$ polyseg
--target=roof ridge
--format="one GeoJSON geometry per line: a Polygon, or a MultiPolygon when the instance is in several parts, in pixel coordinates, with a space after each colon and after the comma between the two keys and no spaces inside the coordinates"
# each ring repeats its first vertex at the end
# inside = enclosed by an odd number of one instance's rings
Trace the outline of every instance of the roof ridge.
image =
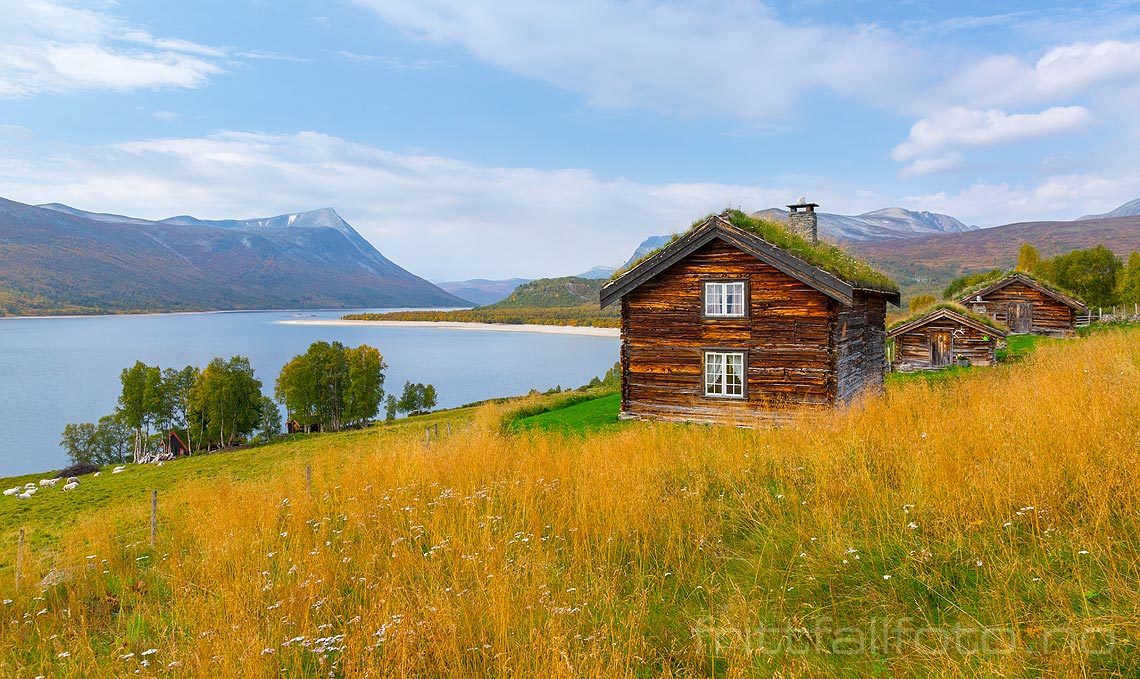
{"type": "Polygon", "coordinates": [[[801,249],[767,238],[764,230],[747,228],[733,221],[732,217],[741,218],[741,211],[727,211],[728,217],[723,214],[712,214],[694,223],[685,234],[649,254],[605,285],[601,291],[600,302],[605,307],[659,274],[666,268],[717,238],[770,265],[790,276],[845,304],[850,304],[856,290],[885,296],[892,304],[899,305],[899,294],[893,282],[864,263],[860,262],[833,246],[811,244],[781,226],[743,216],[750,221],[779,229],[794,246],[796,239],[804,242],[798,245],[821,249],[820,256],[844,257],[861,266],[890,285],[876,286],[873,281],[861,280],[851,272],[836,271],[837,265],[830,268],[803,256],[801,249]]]}

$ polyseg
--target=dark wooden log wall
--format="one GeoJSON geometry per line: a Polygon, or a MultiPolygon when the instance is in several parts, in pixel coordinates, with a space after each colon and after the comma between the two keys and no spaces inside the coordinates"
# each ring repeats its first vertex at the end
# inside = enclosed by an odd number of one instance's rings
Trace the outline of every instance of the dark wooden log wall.
{"type": "Polygon", "coordinates": [[[859,380],[882,384],[885,302],[876,296],[846,308],[811,287],[722,242],[714,241],[629,294],[622,302],[623,412],[629,416],[747,424],[776,417],[789,407],[834,404],[837,400],[839,374],[843,374],[843,402],[862,389],[859,380]],[[746,351],[747,399],[704,397],[702,351],[713,348],[746,351]],[[748,279],[750,292],[749,317],[740,319],[704,318],[701,307],[703,282],[718,279],[748,279]],[[841,312],[847,324],[841,332],[837,327],[841,312]]]}
{"type": "Polygon", "coordinates": [[[883,377],[886,368],[885,347],[885,328],[886,302],[882,297],[856,292],[853,304],[849,306],[838,306],[833,338],[837,360],[836,366],[837,402],[848,403],[866,389],[882,391],[883,377]]]}
{"type": "Polygon", "coordinates": [[[1076,323],[1076,313],[1074,309],[1035,289],[1015,281],[1009,285],[992,292],[982,298],[982,303],[978,304],[972,296],[964,305],[975,311],[989,315],[992,319],[1002,324],[1008,325],[1008,312],[1009,304],[1015,302],[1029,302],[1033,304],[1032,334],[1063,336],[1075,333],[1076,323]]]}
{"type": "Polygon", "coordinates": [[[949,332],[951,336],[951,351],[954,358],[965,355],[973,366],[989,366],[995,363],[996,336],[990,335],[951,319],[940,319],[894,337],[895,347],[892,369],[902,371],[931,369],[930,358],[930,334],[938,332],[949,332]]]}

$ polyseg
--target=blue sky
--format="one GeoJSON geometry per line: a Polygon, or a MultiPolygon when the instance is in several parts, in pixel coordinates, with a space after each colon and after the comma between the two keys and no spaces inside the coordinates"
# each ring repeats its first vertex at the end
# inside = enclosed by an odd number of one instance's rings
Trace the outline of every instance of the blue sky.
{"type": "Polygon", "coordinates": [[[1127,2],[1080,5],[1020,2],[892,3],[600,0],[573,2],[462,0],[295,2],[127,0],[118,2],[0,1],[0,196],[26,202],[62,201],[84,209],[158,218],[186,212],[201,217],[252,217],[333,206],[391,259],[433,280],[563,274],[621,261],[644,236],[678,230],[700,215],[731,205],[754,211],[807,195],[830,211],[852,214],[889,205],[943,212],[980,226],[1103,212],[1140,195],[1140,6],[1127,2]]]}

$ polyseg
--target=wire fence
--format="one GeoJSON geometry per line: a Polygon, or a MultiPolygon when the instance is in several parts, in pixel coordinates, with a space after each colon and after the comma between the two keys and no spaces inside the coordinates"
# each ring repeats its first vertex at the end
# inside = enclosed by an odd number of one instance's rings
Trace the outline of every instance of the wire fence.
{"type": "Polygon", "coordinates": [[[1079,327],[1084,327],[1096,323],[1129,322],[1140,321],[1140,303],[1130,305],[1115,305],[1109,308],[1099,307],[1090,307],[1088,313],[1077,315],[1075,324],[1079,327]]]}

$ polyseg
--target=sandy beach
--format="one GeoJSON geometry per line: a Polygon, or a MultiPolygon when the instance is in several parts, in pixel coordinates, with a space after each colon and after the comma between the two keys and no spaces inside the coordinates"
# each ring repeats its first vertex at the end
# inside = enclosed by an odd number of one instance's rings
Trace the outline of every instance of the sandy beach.
{"type": "Polygon", "coordinates": [[[301,320],[282,320],[277,323],[295,325],[344,326],[411,327],[426,327],[456,330],[480,330],[500,332],[525,332],[547,334],[562,334],[620,338],[620,330],[616,328],[604,328],[580,326],[565,326],[530,324],[499,324],[468,322],[434,321],[372,321],[333,319],[303,319],[301,320]]]}

